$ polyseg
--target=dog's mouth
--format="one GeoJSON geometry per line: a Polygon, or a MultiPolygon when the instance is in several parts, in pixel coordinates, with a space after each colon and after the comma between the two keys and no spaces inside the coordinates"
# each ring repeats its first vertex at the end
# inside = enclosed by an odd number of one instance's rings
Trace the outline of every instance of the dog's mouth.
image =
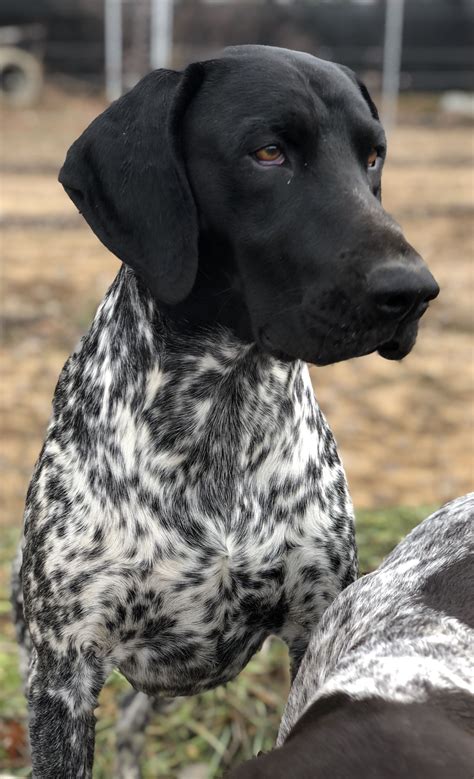
{"type": "Polygon", "coordinates": [[[394,339],[384,344],[376,350],[381,357],[388,360],[400,360],[404,358],[409,353],[410,349],[403,348],[398,340],[394,339]]]}
{"type": "Polygon", "coordinates": [[[383,358],[389,360],[401,360],[410,353],[416,341],[419,319],[408,322],[400,322],[394,331],[393,327],[378,336],[373,331],[358,335],[353,331],[348,330],[342,336],[335,331],[333,338],[319,334],[320,345],[316,347],[314,337],[310,336],[305,344],[306,339],[302,338],[301,343],[294,347],[287,338],[277,339],[271,329],[261,328],[257,342],[261,349],[276,358],[286,362],[300,359],[318,366],[323,366],[377,352],[383,358]]]}
{"type": "Polygon", "coordinates": [[[377,349],[378,354],[384,358],[390,360],[400,360],[407,356],[411,351],[416,341],[418,330],[418,320],[400,325],[393,336],[387,341],[382,343],[377,349]]]}

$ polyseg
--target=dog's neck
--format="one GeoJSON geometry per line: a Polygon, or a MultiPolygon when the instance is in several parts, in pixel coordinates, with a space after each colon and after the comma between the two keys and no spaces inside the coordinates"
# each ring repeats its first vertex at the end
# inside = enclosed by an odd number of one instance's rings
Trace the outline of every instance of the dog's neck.
{"type": "Polygon", "coordinates": [[[69,365],[70,370],[77,362],[86,366],[89,374],[82,387],[85,403],[90,390],[97,403],[98,387],[102,388],[102,412],[105,421],[118,405],[125,404],[145,414],[163,448],[180,447],[184,434],[192,433],[193,440],[205,439],[204,447],[215,457],[234,456],[248,446],[258,449],[257,440],[271,429],[276,433],[286,423],[298,427],[299,421],[306,418],[300,407],[309,402],[320,413],[314,401],[307,366],[300,361],[282,362],[260,351],[255,344],[244,343],[228,329],[219,325],[197,325],[184,321],[178,323],[165,317],[149,292],[130,269],[123,266],[100,306],[90,330],[69,365]],[[217,452],[225,429],[226,452],[217,452]]]}
{"type": "Polygon", "coordinates": [[[170,322],[174,322],[178,329],[182,329],[184,321],[196,328],[221,326],[230,331],[241,343],[250,344],[254,341],[250,318],[242,288],[241,281],[231,247],[222,239],[215,235],[201,231],[199,242],[199,261],[196,279],[192,291],[184,302],[168,307],[160,303],[160,310],[170,322]]]}
{"type": "Polygon", "coordinates": [[[269,393],[278,387],[278,398],[287,402],[297,377],[307,372],[305,364],[298,360],[283,362],[262,351],[252,341],[239,338],[231,328],[213,320],[210,313],[205,317],[194,316],[195,310],[188,316],[184,307],[178,317],[175,306],[173,315],[169,315],[167,307],[157,303],[134,272],[124,265],[102,301],[85,341],[89,350],[103,356],[106,364],[108,349],[113,351],[114,365],[122,365],[123,373],[116,379],[125,385],[127,379],[151,369],[161,372],[167,381],[179,386],[181,398],[188,391],[197,404],[207,392],[214,394],[223,382],[229,381],[234,385],[241,380],[246,382],[245,399],[246,403],[257,388],[260,396],[262,387],[266,387],[269,393]]]}
{"type": "Polygon", "coordinates": [[[182,331],[163,318],[154,300],[132,271],[124,266],[100,306],[90,330],[65,367],[69,390],[67,409],[63,407],[63,397],[58,395],[55,401],[56,416],[66,413],[77,416],[78,429],[86,423],[92,427],[83,437],[89,447],[103,450],[109,440],[120,440],[124,459],[130,463],[130,473],[135,472],[140,458],[145,459],[162,486],[169,476],[176,490],[176,479],[184,479],[186,486],[197,486],[203,479],[216,490],[213,499],[228,506],[236,496],[228,493],[249,480],[258,485],[273,483],[276,489],[287,483],[293,491],[313,478],[323,486],[326,463],[332,471],[330,482],[338,478],[343,491],[346,487],[334,440],[314,398],[307,366],[299,361],[285,363],[259,351],[255,344],[243,344],[227,329],[218,326],[182,331]]]}

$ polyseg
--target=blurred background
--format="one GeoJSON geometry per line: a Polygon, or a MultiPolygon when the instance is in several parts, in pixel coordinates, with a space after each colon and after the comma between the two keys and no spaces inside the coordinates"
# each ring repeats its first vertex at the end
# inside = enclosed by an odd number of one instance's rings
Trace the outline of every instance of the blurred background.
{"type": "MultiPolygon", "coordinates": [[[[384,177],[384,205],[402,225],[408,239],[425,258],[441,286],[441,294],[422,321],[417,347],[401,364],[371,356],[311,371],[316,395],[336,435],[356,507],[362,572],[370,571],[401,537],[434,507],[474,487],[474,361],[472,331],[474,322],[473,221],[474,202],[473,153],[473,0],[125,0],[0,0],[0,43],[2,323],[0,565],[0,770],[17,777],[28,775],[25,718],[8,597],[9,568],[20,530],[26,488],[46,430],[56,378],[71,349],[88,327],[97,305],[118,270],[118,261],[95,239],[55,179],[69,145],[105,106],[153,67],[183,68],[189,61],[215,56],[226,44],[259,43],[298,49],[350,66],[364,79],[383,114],[387,127],[389,151],[384,177]]],[[[144,747],[144,776],[194,779],[219,776],[228,766],[272,745],[288,684],[285,649],[271,641],[238,679],[224,689],[173,704],[148,727],[144,747]]],[[[103,692],[99,714],[96,778],[114,777],[113,726],[117,693],[128,688],[117,673],[103,692]]]]}

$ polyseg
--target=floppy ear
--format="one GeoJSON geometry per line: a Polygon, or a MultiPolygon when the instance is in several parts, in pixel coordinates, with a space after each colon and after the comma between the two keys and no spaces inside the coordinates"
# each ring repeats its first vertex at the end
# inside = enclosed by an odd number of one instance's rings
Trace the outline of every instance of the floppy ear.
{"type": "Polygon", "coordinates": [[[373,101],[368,90],[366,86],[356,75],[351,69],[346,66],[338,64],[339,68],[356,84],[369,108],[373,118],[380,122],[380,119],[377,107],[373,101]]]}
{"type": "Polygon", "coordinates": [[[196,208],[188,181],[181,151],[180,126],[187,106],[204,79],[204,68],[198,63],[188,67],[184,73],[166,70],[154,71],[141,80],[133,89],[111,105],[105,112],[95,119],[71,147],[59,175],[59,180],[94,232],[107,248],[136,272],[159,301],[172,305],[184,299],[192,289],[197,271],[198,255],[198,222],[196,208]]]}
{"type": "Polygon", "coordinates": [[[373,118],[380,122],[380,119],[377,107],[373,101],[367,88],[363,82],[358,78],[354,77],[357,84],[359,88],[361,93],[369,107],[371,114],[373,118]]]}
{"type": "MultiPolygon", "coordinates": [[[[369,91],[365,85],[356,75],[351,69],[343,65],[338,65],[339,69],[343,71],[358,88],[361,94],[369,108],[371,114],[374,119],[381,123],[378,111],[376,106],[370,95],[369,91]]],[[[378,200],[382,203],[382,186],[379,178],[379,183],[374,193],[378,200]]]]}

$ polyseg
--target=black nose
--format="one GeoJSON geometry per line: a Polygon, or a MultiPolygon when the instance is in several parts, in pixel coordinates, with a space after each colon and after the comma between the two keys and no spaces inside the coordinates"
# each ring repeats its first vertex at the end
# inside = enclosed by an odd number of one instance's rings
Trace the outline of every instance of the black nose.
{"type": "Polygon", "coordinates": [[[430,301],[437,297],[439,293],[439,287],[433,276],[426,267],[416,268],[407,268],[398,264],[374,269],[368,279],[369,293],[379,313],[389,319],[400,319],[411,313],[414,318],[420,317],[426,310],[430,301]]]}

